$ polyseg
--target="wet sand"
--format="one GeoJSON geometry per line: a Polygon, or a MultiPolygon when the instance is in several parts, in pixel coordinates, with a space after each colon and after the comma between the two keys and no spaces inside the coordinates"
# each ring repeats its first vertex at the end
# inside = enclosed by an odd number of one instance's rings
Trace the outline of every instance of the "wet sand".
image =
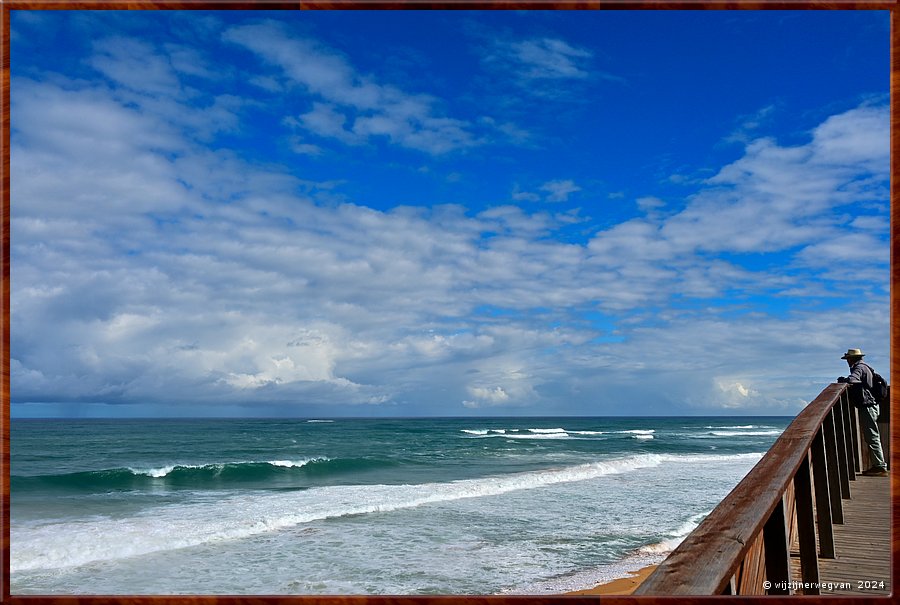
{"type": "Polygon", "coordinates": [[[653,565],[638,570],[630,572],[630,576],[613,580],[590,589],[570,592],[565,594],[572,595],[630,595],[637,587],[657,566],[653,565]]]}

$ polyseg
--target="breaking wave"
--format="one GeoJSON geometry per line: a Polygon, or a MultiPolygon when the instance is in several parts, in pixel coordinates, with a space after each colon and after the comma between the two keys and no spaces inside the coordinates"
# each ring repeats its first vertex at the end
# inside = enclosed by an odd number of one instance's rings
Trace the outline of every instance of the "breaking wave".
{"type": "Polygon", "coordinates": [[[12,476],[12,489],[48,486],[87,492],[109,490],[127,490],[161,486],[172,487],[206,488],[264,482],[299,475],[320,478],[327,476],[394,466],[393,461],[370,458],[339,458],[316,457],[300,459],[278,459],[267,461],[247,461],[201,464],[174,464],[143,468],[117,468],[49,475],[31,476],[12,476]]]}

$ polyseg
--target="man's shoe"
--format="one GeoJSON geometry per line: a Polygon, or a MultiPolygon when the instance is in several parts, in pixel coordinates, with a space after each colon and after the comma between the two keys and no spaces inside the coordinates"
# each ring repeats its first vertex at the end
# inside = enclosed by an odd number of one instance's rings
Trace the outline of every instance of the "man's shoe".
{"type": "Polygon", "coordinates": [[[871,468],[861,473],[864,476],[888,476],[888,470],[881,468],[871,468]]]}

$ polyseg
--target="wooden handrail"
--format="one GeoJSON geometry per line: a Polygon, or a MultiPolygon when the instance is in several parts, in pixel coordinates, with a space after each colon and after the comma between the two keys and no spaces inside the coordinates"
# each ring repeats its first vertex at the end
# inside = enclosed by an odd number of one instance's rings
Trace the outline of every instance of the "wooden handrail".
{"type": "Polygon", "coordinates": [[[835,383],[827,386],[791,423],[759,462],[710,514],[656,569],[635,591],[635,595],[789,594],[790,581],[790,548],[794,538],[798,538],[803,582],[818,582],[818,558],[835,558],[831,523],[843,523],[841,500],[850,497],[849,483],[867,459],[864,441],[857,432],[856,409],[850,404],[848,385],[835,383]],[[816,527],[819,535],[817,553],[816,527]]]}

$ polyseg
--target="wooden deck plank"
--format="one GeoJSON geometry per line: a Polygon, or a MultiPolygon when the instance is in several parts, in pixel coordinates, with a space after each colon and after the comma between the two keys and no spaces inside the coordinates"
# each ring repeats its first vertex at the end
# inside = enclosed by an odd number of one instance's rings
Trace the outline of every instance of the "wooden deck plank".
{"type": "MultiPolygon", "coordinates": [[[[844,595],[867,596],[889,595],[891,591],[891,507],[890,481],[888,477],[867,477],[859,475],[852,485],[852,498],[844,501],[844,525],[834,525],[835,559],[819,559],[819,570],[822,595],[844,595]]],[[[795,545],[791,559],[791,577],[796,583],[801,581],[799,558],[795,545]]]]}

